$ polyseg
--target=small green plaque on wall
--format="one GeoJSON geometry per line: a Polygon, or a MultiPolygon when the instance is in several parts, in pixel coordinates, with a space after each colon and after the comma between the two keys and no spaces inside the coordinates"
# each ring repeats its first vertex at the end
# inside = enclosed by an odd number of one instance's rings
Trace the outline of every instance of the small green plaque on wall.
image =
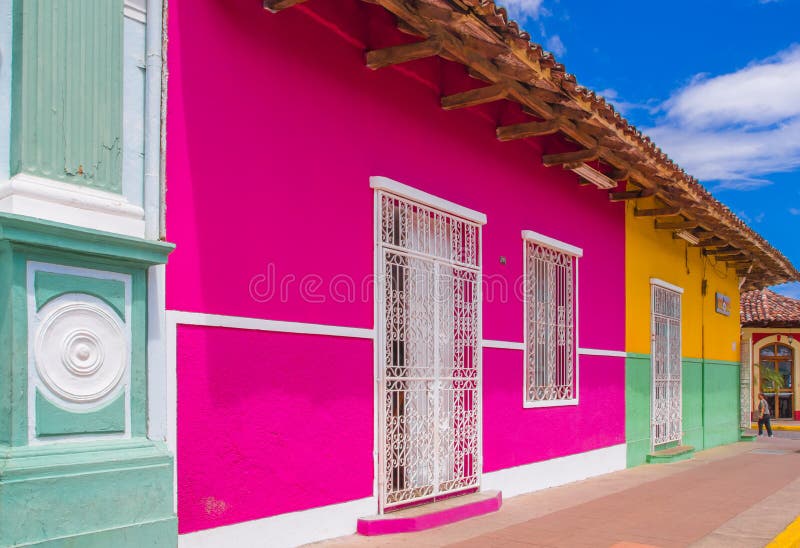
{"type": "Polygon", "coordinates": [[[730,316],[730,297],[722,293],[716,292],[715,294],[716,312],[726,316],[730,316]]]}

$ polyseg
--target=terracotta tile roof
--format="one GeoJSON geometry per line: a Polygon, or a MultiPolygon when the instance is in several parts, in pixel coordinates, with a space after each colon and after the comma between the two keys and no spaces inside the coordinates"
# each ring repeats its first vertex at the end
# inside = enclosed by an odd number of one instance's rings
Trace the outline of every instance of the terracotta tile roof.
{"type": "Polygon", "coordinates": [[[800,327],[800,300],[795,299],[778,294],[768,289],[762,289],[743,293],[741,297],[740,319],[743,327],[800,327]]]}
{"type": "MultiPolygon", "coordinates": [[[[424,52],[437,51],[439,55],[466,66],[474,77],[506,90],[505,98],[517,102],[534,117],[556,121],[559,132],[581,147],[593,151],[606,167],[616,170],[615,180],[625,180],[651,191],[668,206],[679,208],[682,216],[718,238],[715,245],[742,255],[725,259],[739,276],[746,276],[744,289],[755,289],[790,281],[800,281],[800,273],[789,260],[715,198],[693,177],[687,174],[645,135],[625,119],[602,97],[578,83],[576,77],[539,45],[531,42],[531,37],[509,18],[505,9],[488,0],[365,0],[380,6],[394,15],[406,33],[415,35],[430,43],[424,52]]],[[[306,0],[262,0],[268,9],[279,11],[306,0]]]]}

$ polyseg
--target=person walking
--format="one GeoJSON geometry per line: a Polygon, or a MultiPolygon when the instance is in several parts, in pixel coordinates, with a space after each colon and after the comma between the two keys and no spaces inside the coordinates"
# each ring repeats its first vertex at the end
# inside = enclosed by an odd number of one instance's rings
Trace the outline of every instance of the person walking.
{"type": "Polygon", "coordinates": [[[773,437],[773,434],[770,421],[770,412],[768,403],[763,392],[759,393],[758,412],[758,434],[760,437],[763,433],[763,428],[765,425],[769,438],[773,437]]]}

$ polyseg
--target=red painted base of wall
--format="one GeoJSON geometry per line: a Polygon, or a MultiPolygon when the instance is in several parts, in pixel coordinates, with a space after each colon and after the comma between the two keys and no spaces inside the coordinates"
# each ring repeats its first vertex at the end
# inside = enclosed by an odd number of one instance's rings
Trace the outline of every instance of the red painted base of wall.
{"type": "Polygon", "coordinates": [[[368,536],[421,531],[461,521],[469,518],[494,512],[499,510],[502,504],[502,493],[498,491],[494,496],[471,501],[465,500],[464,504],[439,510],[435,509],[437,505],[431,505],[431,512],[410,516],[404,516],[403,511],[387,515],[358,519],[357,533],[368,536]]]}
{"type": "Polygon", "coordinates": [[[794,420],[796,421],[800,421],[800,411],[794,411],[794,420]]]}

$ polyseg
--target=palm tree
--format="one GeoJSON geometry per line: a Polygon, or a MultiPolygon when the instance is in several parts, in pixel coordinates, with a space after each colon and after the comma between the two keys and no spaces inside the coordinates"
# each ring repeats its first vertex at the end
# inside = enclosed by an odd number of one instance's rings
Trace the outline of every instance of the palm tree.
{"type": "Polygon", "coordinates": [[[765,389],[770,390],[785,388],[785,380],[782,374],[777,371],[772,367],[762,364],[758,364],[761,382],[761,387],[762,391],[765,389]]]}

